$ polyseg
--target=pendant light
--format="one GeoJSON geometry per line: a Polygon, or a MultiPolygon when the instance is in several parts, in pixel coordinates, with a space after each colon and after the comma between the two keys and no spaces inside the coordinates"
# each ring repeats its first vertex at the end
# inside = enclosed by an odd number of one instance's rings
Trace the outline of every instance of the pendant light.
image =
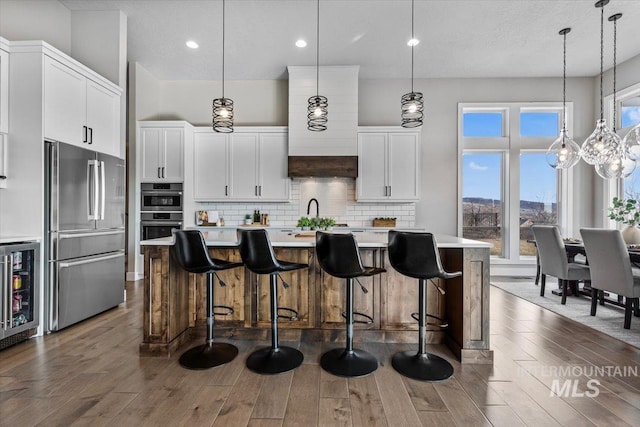
{"type": "Polygon", "coordinates": [[[615,151],[615,155],[607,161],[602,163],[596,164],[596,171],[602,178],[609,179],[616,179],[628,177],[635,169],[636,165],[635,161],[628,158],[625,148],[620,138],[616,133],[616,126],[617,122],[616,113],[617,109],[616,94],[616,84],[617,62],[616,54],[617,50],[617,21],[623,16],[618,12],[607,19],[614,24],[613,40],[613,126],[612,134],[617,138],[618,147],[615,151]]]}
{"type": "Polygon", "coordinates": [[[327,129],[328,115],[328,101],[326,97],[319,95],[319,32],[320,34],[319,19],[320,10],[319,5],[319,0],[317,0],[317,35],[316,76],[316,95],[309,98],[308,100],[307,127],[309,131],[324,131],[327,129]]]}
{"type": "Polygon", "coordinates": [[[613,159],[616,155],[621,145],[620,138],[607,127],[603,111],[603,66],[604,44],[604,6],[608,4],[610,0],[600,0],[595,3],[595,8],[600,8],[601,12],[600,45],[600,118],[597,122],[595,131],[583,142],[581,149],[581,157],[588,163],[594,165],[607,162],[613,159]]]}
{"type": "Polygon", "coordinates": [[[229,133],[233,132],[233,122],[234,106],[232,100],[224,97],[225,71],[225,59],[225,0],[223,0],[222,3],[222,79],[222,97],[214,99],[212,104],[213,116],[212,126],[214,131],[222,133],[229,133]]]}
{"type": "Polygon", "coordinates": [[[423,123],[423,113],[424,109],[423,94],[419,92],[414,92],[414,47],[416,43],[414,35],[414,0],[412,0],[411,25],[411,92],[404,94],[401,99],[401,126],[407,128],[412,128],[421,126],[423,123]]]}
{"type": "Polygon", "coordinates": [[[564,28],[558,33],[563,36],[563,106],[562,110],[563,116],[563,124],[559,136],[552,144],[547,151],[546,160],[551,167],[558,169],[568,169],[574,166],[579,161],[580,157],[579,153],[580,147],[569,135],[566,124],[566,36],[571,30],[571,28],[564,28]]]}

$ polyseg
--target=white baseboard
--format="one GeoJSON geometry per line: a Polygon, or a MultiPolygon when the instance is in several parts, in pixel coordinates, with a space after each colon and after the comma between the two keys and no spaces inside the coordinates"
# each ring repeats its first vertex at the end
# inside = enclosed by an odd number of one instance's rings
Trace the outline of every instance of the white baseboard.
{"type": "Polygon", "coordinates": [[[491,276],[503,276],[526,277],[534,277],[536,273],[536,266],[529,264],[492,264],[490,268],[490,272],[491,276]]]}
{"type": "Polygon", "coordinates": [[[140,280],[144,278],[144,273],[134,272],[136,271],[132,272],[127,272],[126,275],[126,281],[133,281],[140,280]]]}

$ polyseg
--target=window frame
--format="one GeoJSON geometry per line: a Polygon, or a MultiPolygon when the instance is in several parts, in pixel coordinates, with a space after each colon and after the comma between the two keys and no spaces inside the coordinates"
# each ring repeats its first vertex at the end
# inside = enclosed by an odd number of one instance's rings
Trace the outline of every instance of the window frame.
{"type": "MultiPolygon", "coordinates": [[[[490,262],[500,264],[535,263],[535,256],[519,256],[520,172],[520,154],[530,152],[545,152],[557,137],[520,137],[520,112],[562,112],[562,102],[523,102],[517,103],[507,102],[503,103],[458,103],[458,221],[457,230],[458,236],[462,236],[463,215],[462,197],[463,193],[462,168],[463,153],[468,152],[503,152],[503,208],[502,217],[504,225],[503,240],[503,257],[492,256],[490,262]],[[463,137],[463,113],[480,111],[503,110],[504,137],[463,137]]],[[[569,170],[558,170],[557,187],[557,211],[558,221],[562,234],[573,229],[573,207],[571,201],[573,182],[573,168],[569,170]]],[[[567,129],[573,135],[573,102],[566,102],[566,115],[567,129]]],[[[559,131],[562,126],[562,114],[559,114],[559,131]]]]}

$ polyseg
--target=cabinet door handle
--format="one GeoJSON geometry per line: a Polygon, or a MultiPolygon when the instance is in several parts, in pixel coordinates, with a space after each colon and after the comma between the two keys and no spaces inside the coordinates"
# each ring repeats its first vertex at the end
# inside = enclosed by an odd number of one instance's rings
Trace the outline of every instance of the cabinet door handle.
{"type": "Polygon", "coordinates": [[[389,194],[387,195],[392,196],[392,186],[389,186],[389,194]]]}
{"type": "Polygon", "coordinates": [[[165,167],[160,168],[162,169],[162,178],[165,178],[165,167]]]}
{"type": "Polygon", "coordinates": [[[384,196],[388,196],[388,186],[385,185],[384,188],[384,196]]]}
{"type": "Polygon", "coordinates": [[[88,134],[88,130],[87,126],[83,126],[83,143],[87,143],[89,141],[87,140],[88,134]]]}
{"type": "Polygon", "coordinates": [[[158,178],[161,178],[161,169],[162,168],[158,167],[158,178]]]}
{"type": "Polygon", "coordinates": [[[261,185],[257,188],[259,188],[259,196],[262,196],[262,187],[261,185]]]}
{"type": "Polygon", "coordinates": [[[255,192],[254,190],[255,194],[253,195],[258,196],[258,186],[255,186],[255,192]]]}
{"type": "Polygon", "coordinates": [[[93,142],[93,132],[92,128],[88,128],[89,130],[89,144],[92,144],[93,142]]]}
{"type": "Polygon", "coordinates": [[[225,196],[228,196],[228,185],[225,185],[225,196]]]}

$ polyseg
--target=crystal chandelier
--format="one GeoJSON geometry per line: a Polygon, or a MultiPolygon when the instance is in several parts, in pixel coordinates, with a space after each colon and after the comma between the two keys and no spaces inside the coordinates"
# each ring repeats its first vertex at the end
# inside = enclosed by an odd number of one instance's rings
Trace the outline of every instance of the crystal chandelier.
{"type": "Polygon", "coordinates": [[[616,139],[617,145],[614,156],[606,161],[595,165],[596,171],[601,178],[610,179],[614,179],[625,178],[632,174],[635,169],[636,165],[635,161],[631,159],[627,156],[627,150],[620,138],[616,133],[616,126],[617,122],[616,115],[617,108],[616,97],[616,79],[617,63],[616,59],[617,41],[617,21],[623,16],[618,12],[607,19],[614,24],[613,41],[613,103],[614,107],[613,112],[613,129],[611,133],[616,139]]]}
{"type": "Polygon", "coordinates": [[[588,163],[592,165],[600,164],[608,162],[619,156],[621,148],[621,141],[619,137],[607,127],[603,111],[603,79],[604,33],[604,6],[608,4],[610,0],[600,0],[595,3],[595,7],[600,9],[601,13],[600,26],[600,117],[596,124],[596,128],[592,134],[586,139],[582,145],[580,155],[588,163]]]}
{"type": "Polygon", "coordinates": [[[571,30],[571,28],[564,28],[558,33],[563,36],[563,124],[559,137],[554,141],[547,151],[546,160],[551,167],[558,169],[568,169],[574,166],[579,161],[580,157],[579,153],[580,148],[576,142],[569,135],[566,124],[566,36],[571,30]]]}

